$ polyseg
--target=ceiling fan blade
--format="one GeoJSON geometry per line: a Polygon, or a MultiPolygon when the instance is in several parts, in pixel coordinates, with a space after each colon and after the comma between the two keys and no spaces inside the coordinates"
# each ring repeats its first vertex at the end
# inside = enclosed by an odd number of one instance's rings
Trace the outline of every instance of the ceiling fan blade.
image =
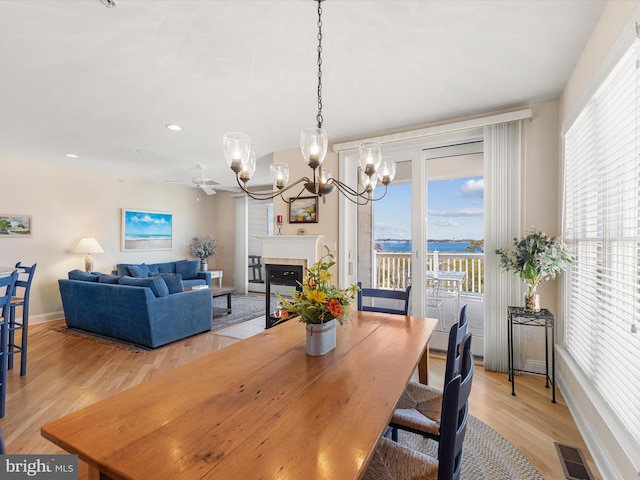
{"type": "Polygon", "coordinates": [[[215,186],[215,189],[219,191],[226,191],[231,192],[240,193],[241,191],[239,187],[230,187],[224,186],[218,185],[220,186],[215,186]]]}
{"type": "Polygon", "coordinates": [[[206,186],[202,185],[201,184],[200,189],[208,195],[212,195],[217,193],[213,188],[206,186]]]}
{"type": "Polygon", "coordinates": [[[169,183],[183,185],[192,185],[192,183],[188,182],[179,181],[163,180],[164,183],[169,183]]]}

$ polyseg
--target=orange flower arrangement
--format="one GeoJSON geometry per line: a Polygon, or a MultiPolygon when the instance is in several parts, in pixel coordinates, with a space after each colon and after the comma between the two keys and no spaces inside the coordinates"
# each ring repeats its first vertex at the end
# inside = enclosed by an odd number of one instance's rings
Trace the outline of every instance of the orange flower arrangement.
{"type": "Polygon", "coordinates": [[[326,246],[327,254],[307,270],[307,274],[301,283],[302,291],[292,291],[293,295],[291,301],[276,294],[282,306],[280,318],[288,318],[290,314],[299,316],[299,321],[312,324],[321,324],[336,319],[342,325],[348,312],[348,308],[353,300],[358,289],[356,285],[343,289],[331,285],[330,281],[333,275],[329,270],[335,264],[334,257],[326,246]]]}

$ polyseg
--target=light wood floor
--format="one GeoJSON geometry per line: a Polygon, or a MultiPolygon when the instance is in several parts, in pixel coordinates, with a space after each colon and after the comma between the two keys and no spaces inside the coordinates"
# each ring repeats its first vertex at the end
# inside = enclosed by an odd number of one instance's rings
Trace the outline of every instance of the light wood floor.
{"type": "MultiPolygon", "coordinates": [[[[28,372],[26,377],[19,377],[19,367],[9,372],[6,415],[0,421],[8,452],[25,454],[66,453],[40,436],[40,428],[43,424],[93,403],[237,341],[255,332],[257,327],[233,327],[213,333],[204,334],[143,354],[62,332],[63,320],[30,326],[28,372]]],[[[512,398],[505,374],[485,371],[480,364],[475,371],[470,406],[471,414],[488,424],[510,441],[537,467],[545,479],[565,480],[554,446],[555,441],[580,448],[588,459],[590,467],[596,478],[600,478],[590,456],[559,392],[556,405],[550,402],[550,391],[544,388],[543,377],[523,374],[517,378],[517,396],[512,398]]],[[[442,382],[443,358],[433,354],[430,370],[430,383],[438,386],[442,382]]],[[[81,464],[80,478],[86,478],[86,468],[81,464]]]]}

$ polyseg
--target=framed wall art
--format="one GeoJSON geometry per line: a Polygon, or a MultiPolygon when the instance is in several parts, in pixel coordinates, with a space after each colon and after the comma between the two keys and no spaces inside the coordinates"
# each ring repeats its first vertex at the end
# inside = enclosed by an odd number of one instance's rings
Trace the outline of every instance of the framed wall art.
{"type": "Polygon", "coordinates": [[[318,199],[317,195],[312,197],[300,197],[289,203],[289,223],[318,223],[318,199]]]}
{"type": "Polygon", "coordinates": [[[23,237],[32,237],[32,216],[23,215],[0,214],[0,237],[12,237],[16,238],[23,237]]]}
{"type": "Polygon", "coordinates": [[[122,228],[121,247],[122,251],[161,250],[168,250],[172,249],[172,213],[137,210],[122,209],[122,228]]]}

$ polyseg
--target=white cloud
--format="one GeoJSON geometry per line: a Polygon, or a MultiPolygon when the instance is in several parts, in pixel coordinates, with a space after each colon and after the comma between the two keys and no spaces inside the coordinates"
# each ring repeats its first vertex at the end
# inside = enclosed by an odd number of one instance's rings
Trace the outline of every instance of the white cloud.
{"type": "Polygon", "coordinates": [[[478,180],[470,180],[464,183],[461,188],[461,192],[463,196],[468,197],[483,197],[484,183],[483,178],[478,180]]]}
{"type": "Polygon", "coordinates": [[[460,224],[452,219],[440,219],[442,220],[437,220],[433,222],[432,221],[433,225],[443,227],[458,227],[459,225],[460,224]]]}
{"type": "Polygon", "coordinates": [[[477,216],[481,217],[483,214],[483,209],[475,208],[463,208],[465,209],[441,210],[429,210],[428,213],[429,216],[436,216],[459,217],[473,217],[477,216]]]}

